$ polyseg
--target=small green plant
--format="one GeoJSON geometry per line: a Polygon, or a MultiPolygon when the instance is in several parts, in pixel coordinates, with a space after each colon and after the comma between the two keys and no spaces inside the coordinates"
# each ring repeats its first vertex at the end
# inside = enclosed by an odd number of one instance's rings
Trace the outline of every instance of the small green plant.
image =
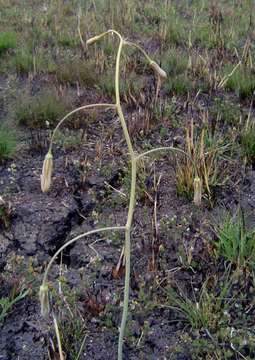
{"type": "Polygon", "coordinates": [[[253,165],[255,164],[255,122],[251,120],[247,121],[245,126],[242,132],[241,133],[241,144],[243,151],[243,153],[246,158],[248,164],[253,165]]]}
{"type": "Polygon", "coordinates": [[[0,56],[8,50],[16,47],[16,34],[12,32],[3,32],[1,33],[0,34],[0,56]]]}
{"type": "MultiPolygon", "coordinates": [[[[254,74],[252,69],[241,66],[239,66],[226,81],[225,86],[227,89],[232,91],[236,93],[242,101],[243,100],[249,98],[251,98],[255,90],[255,79],[254,74]]],[[[230,72],[234,70],[229,67],[230,66],[225,66],[223,70],[224,74],[232,73],[230,72]]]]}
{"type": "MultiPolygon", "coordinates": [[[[228,319],[223,311],[229,309],[229,303],[231,299],[228,299],[227,296],[231,286],[230,281],[224,281],[220,288],[220,291],[217,296],[213,292],[208,290],[208,280],[203,285],[199,294],[195,295],[193,299],[186,295],[179,288],[178,292],[172,288],[167,289],[167,293],[168,301],[171,307],[176,310],[181,314],[183,321],[187,322],[194,330],[207,329],[211,331],[215,331],[222,324],[226,323],[228,319]]],[[[214,282],[214,279],[210,280],[214,282]]]]}
{"type": "Polygon", "coordinates": [[[12,156],[14,154],[16,147],[16,140],[12,132],[7,128],[2,126],[1,128],[0,126],[0,163],[1,163],[12,156]]]}
{"type": "Polygon", "coordinates": [[[14,297],[8,297],[0,298],[0,323],[3,322],[4,318],[8,315],[14,305],[18,302],[26,297],[29,291],[29,290],[24,289],[22,290],[21,290],[19,294],[18,294],[14,297]]]}
{"type": "Polygon", "coordinates": [[[214,121],[220,121],[228,125],[230,125],[237,126],[240,120],[242,114],[241,112],[240,105],[238,105],[229,101],[225,101],[219,98],[216,98],[214,104],[210,110],[210,114],[212,115],[214,121]]]}
{"type": "Polygon", "coordinates": [[[244,215],[242,210],[238,210],[237,215],[233,217],[229,214],[227,214],[224,220],[217,229],[217,235],[218,239],[217,246],[218,254],[222,256],[227,260],[234,264],[238,268],[242,268],[246,266],[254,266],[255,262],[255,230],[249,230],[246,225],[244,215]]]}

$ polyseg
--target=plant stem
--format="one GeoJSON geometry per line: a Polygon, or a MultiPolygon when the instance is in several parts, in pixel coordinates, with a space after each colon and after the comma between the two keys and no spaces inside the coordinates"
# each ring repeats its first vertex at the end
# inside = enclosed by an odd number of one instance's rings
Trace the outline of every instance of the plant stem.
{"type": "Polygon", "coordinates": [[[118,349],[118,360],[122,360],[123,348],[123,340],[126,326],[128,311],[129,296],[130,282],[130,261],[131,245],[130,236],[133,217],[134,210],[135,206],[136,184],[136,162],[135,155],[131,141],[128,131],[126,123],[120,103],[119,81],[120,77],[120,57],[124,42],[121,36],[116,60],[115,81],[116,107],[119,117],[128,149],[131,160],[131,182],[130,197],[127,220],[125,232],[125,278],[124,293],[123,310],[121,324],[119,332],[118,349]]]}
{"type": "Polygon", "coordinates": [[[125,278],[124,293],[123,310],[121,324],[119,333],[118,350],[118,360],[122,360],[123,346],[123,341],[124,335],[127,319],[129,298],[130,278],[130,268],[131,246],[130,235],[135,205],[136,185],[136,161],[133,154],[131,160],[131,186],[130,199],[126,226],[125,233],[125,278]]]}
{"type": "Polygon", "coordinates": [[[89,235],[101,232],[119,230],[126,230],[126,227],[122,226],[117,226],[113,227],[108,227],[92,230],[85,233],[81,234],[70,240],[61,247],[58,250],[53,256],[48,264],[48,265],[45,271],[42,284],[45,285],[47,284],[47,279],[49,271],[53,263],[57,257],[65,248],[83,237],[85,237],[89,235]]]}
{"type": "Polygon", "coordinates": [[[170,151],[177,152],[181,153],[187,157],[191,162],[196,175],[196,177],[198,173],[196,164],[195,163],[191,157],[190,157],[188,153],[181,149],[174,147],[158,147],[160,148],[155,148],[147,151],[143,153],[137,155],[136,157],[136,161],[139,161],[141,158],[151,154],[155,152],[162,151],[170,151]]]}
{"type": "Polygon", "coordinates": [[[82,110],[87,110],[92,108],[96,108],[100,107],[105,108],[110,108],[115,109],[116,107],[116,105],[114,104],[100,103],[98,104],[91,104],[83,106],[80,107],[73,110],[63,117],[59,122],[53,131],[50,142],[49,150],[52,150],[52,146],[55,134],[64,121],[69,117],[75,113],[82,110]]]}
{"type": "Polygon", "coordinates": [[[152,61],[152,60],[143,48],[138,45],[137,44],[130,41],[125,41],[125,45],[126,44],[130,46],[132,46],[139,50],[144,56],[149,63],[152,61]]]}

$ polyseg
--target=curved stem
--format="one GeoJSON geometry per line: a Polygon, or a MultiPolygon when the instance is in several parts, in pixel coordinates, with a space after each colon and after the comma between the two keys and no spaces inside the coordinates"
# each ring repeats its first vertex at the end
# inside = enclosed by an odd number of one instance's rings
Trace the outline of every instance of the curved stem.
{"type": "Polygon", "coordinates": [[[114,227],[107,227],[99,229],[92,230],[85,233],[81,234],[70,240],[61,247],[58,250],[53,256],[48,264],[48,265],[45,271],[43,279],[43,284],[46,284],[49,271],[53,263],[59,254],[68,246],[80,239],[89,235],[101,232],[119,230],[124,230],[127,228],[123,226],[116,226],[114,227]]]}
{"type": "Polygon", "coordinates": [[[136,156],[136,161],[140,160],[141,158],[151,154],[158,151],[170,151],[177,152],[181,153],[187,157],[191,162],[196,175],[198,174],[197,167],[195,163],[191,157],[183,150],[175,147],[158,147],[160,148],[155,148],[147,151],[143,153],[136,156]]]}
{"type": "Polygon", "coordinates": [[[80,111],[83,110],[87,110],[92,108],[96,108],[100,107],[105,108],[111,108],[115,109],[116,107],[116,105],[114,104],[100,103],[98,104],[91,104],[83,106],[80,107],[73,110],[63,117],[59,122],[53,131],[51,138],[49,149],[50,151],[52,148],[53,140],[56,133],[59,128],[65,120],[75,113],[80,111]]]}
{"type": "Polygon", "coordinates": [[[132,46],[139,50],[144,56],[149,63],[152,61],[152,60],[143,48],[136,44],[130,41],[125,41],[125,45],[126,44],[130,46],[132,46]]]}

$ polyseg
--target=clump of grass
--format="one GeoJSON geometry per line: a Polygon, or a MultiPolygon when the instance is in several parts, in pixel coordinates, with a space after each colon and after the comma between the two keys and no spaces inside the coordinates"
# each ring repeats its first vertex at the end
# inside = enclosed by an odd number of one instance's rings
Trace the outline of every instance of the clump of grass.
{"type": "Polygon", "coordinates": [[[59,64],[56,71],[56,76],[59,83],[64,84],[77,85],[78,82],[81,86],[93,87],[98,81],[98,77],[93,66],[89,63],[78,59],[72,59],[71,61],[59,64]]]}
{"type": "Polygon", "coordinates": [[[16,38],[16,34],[12,32],[4,32],[0,33],[0,56],[8,50],[16,47],[16,42],[17,42],[16,38]]]}
{"type": "Polygon", "coordinates": [[[166,91],[167,91],[172,94],[177,95],[184,95],[186,94],[193,89],[193,87],[192,83],[188,77],[186,76],[188,75],[179,75],[166,82],[165,87],[166,91]]]}
{"type": "Polygon", "coordinates": [[[193,299],[189,297],[185,294],[179,289],[179,293],[172,288],[167,288],[167,295],[168,301],[172,307],[180,313],[184,321],[188,323],[194,330],[209,329],[214,332],[222,323],[229,319],[224,315],[224,310],[228,308],[226,297],[230,289],[230,282],[225,280],[221,286],[217,296],[211,291],[209,291],[208,287],[209,278],[203,285],[196,299],[195,293],[193,299]]]}
{"type": "Polygon", "coordinates": [[[58,95],[56,91],[48,90],[29,98],[16,108],[16,119],[19,125],[26,126],[31,129],[37,129],[51,127],[55,125],[63,113],[68,111],[70,104],[70,100],[66,97],[58,95]]]}
{"type": "Polygon", "coordinates": [[[213,138],[209,137],[204,128],[202,130],[200,136],[195,136],[193,122],[192,122],[186,129],[186,150],[189,157],[185,157],[184,162],[177,162],[176,173],[176,181],[177,193],[185,196],[189,199],[192,199],[194,194],[194,181],[197,176],[198,175],[202,182],[203,193],[207,195],[208,199],[211,200],[213,194],[212,189],[219,181],[219,164],[220,144],[213,138]]]}
{"type": "Polygon", "coordinates": [[[162,64],[166,70],[170,75],[166,81],[164,85],[165,89],[169,92],[174,94],[181,95],[185,94],[191,90],[193,86],[191,81],[188,76],[187,72],[188,64],[188,60],[187,56],[174,50],[171,50],[165,54],[162,61],[162,64]]]}
{"type": "Polygon", "coordinates": [[[171,49],[171,50],[165,53],[162,60],[162,65],[169,75],[174,76],[180,74],[181,74],[187,70],[188,64],[188,59],[186,55],[177,51],[176,49],[171,49]]]}
{"type": "Polygon", "coordinates": [[[5,127],[1,126],[3,127],[0,127],[0,163],[11,157],[14,153],[16,148],[16,141],[15,137],[11,131],[5,127]]]}
{"type": "MultiPolygon", "coordinates": [[[[244,67],[239,67],[229,78],[226,82],[225,87],[229,90],[234,91],[239,97],[242,100],[252,97],[253,94],[255,90],[255,79],[254,70],[244,67]]],[[[223,71],[224,75],[231,73],[232,70],[228,65],[224,67],[223,71]]]]}
{"type": "Polygon", "coordinates": [[[248,164],[255,165],[255,122],[253,121],[247,121],[246,125],[244,129],[241,133],[241,144],[243,151],[244,155],[246,158],[248,164]]]}
{"type": "Polygon", "coordinates": [[[238,123],[242,114],[241,112],[240,105],[238,105],[229,101],[218,98],[215,98],[215,103],[210,110],[210,114],[214,117],[215,120],[218,120],[228,125],[233,125],[237,126],[238,123]]]}
{"type": "Polygon", "coordinates": [[[239,210],[236,216],[233,217],[228,213],[225,218],[218,228],[217,233],[218,240],[217,245],[218,254],[222,256],[227,260],[237,266],[237,268],[241,268],[249,265],[254,267],[255,261],[255,230],[249,230],[246,225],[244,216],[243,212],[239,210]]]}
{"type": "Polygon", "coordinates": [[[34,67],[34,62],[32,53],[26,48],[22,48],[17,51],[13,59],[13,64],[16,71],[19,75],[28,74],[28,73],[33,71],[34,67]]]}
{"type": "Polygon", "coordinates": [[[11,59],[9,67],[10,66],[14,67],[18,75],[27,75],[31,73],[34,75],[40,73],[55,73],[56,69],[56,65],[52,58],[50,54],[45,53],[41,51],[34,52],[28,47],[24,47],[24,48],[17,50],[15,56],[11,59]]]}

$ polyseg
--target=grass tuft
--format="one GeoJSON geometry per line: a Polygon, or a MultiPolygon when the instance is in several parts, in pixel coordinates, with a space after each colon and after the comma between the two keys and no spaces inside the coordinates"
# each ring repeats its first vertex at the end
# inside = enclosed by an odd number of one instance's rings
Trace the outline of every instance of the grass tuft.
{"type": "Polygon", "coordinates": [[[243,212],[239,210],[237,215],[233,217],[228,214],[220,225],[217,231],[218,241],[217,246],[218,254],[223,256],[224,258],[237,266],[237,268],[243,267],[249,265],[254,266],[255,262],[255,230],[249,230],[246,225],[244,216],[243,212]]]}
{"type": "Polygon", "coordinates": [[[12,32],[3,32],[1,33],[0,34],[0,56],[8,50],[16,47],[16,34],[12,32]]]}
{"type": "Polygon", "coordinates": [[[67,112],[69,108],[68,99],[64,97],[59,96],[56,91],[49,90],[44,92],[26,100],[16,109],[16,119],[19,125],[26,126],[31,129],[37,129],[50,127],[54,126],[62,115],[67,112]]]}
{"type": "Polygon", "coordinates": [[[1,126],[3,127],[0,127],[0,163],[4,162],[5,160],[9,158],[14,154],[16,147],[16,140],[12,132],[10,132],[10,130],[5,127],[1,126]]]}

